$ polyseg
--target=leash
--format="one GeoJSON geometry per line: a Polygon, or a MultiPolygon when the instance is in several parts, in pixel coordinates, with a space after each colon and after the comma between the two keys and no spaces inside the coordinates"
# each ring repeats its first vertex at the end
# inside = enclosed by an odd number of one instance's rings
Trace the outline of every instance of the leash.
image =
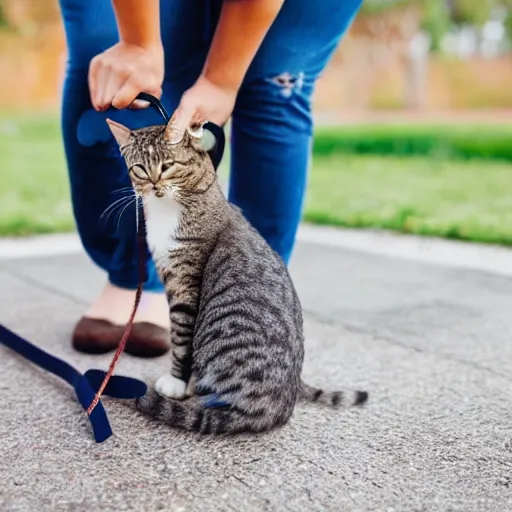
{"type": "MultiPolygon", "coordinates": [[[[7,328],[0,324],[0,343],[47,371],[61,378],[73,387],[78,400],[88,415],[96,442],[101,443],[110,437],[113,433],[105,410],[100,398],[104,395],[119,399],[134,399],[144,396],[148,390],[145,383],[137,379],[112,374],[124,349],[133,325],[135,315],[139,306],[144,284],[147,278],[146,261],[146,228],[142,200],[138,198],[136,210],[137,245],[138,257],[138,282],[135,299],[131,314],[107,373],[101,370],[92,369],[82,374],[66,362],[46,352],[7,328]]],[[[222,127],[208,121],[202,128],[211,132],[216,141],[213,148],[208,153],[216,170],[222,158],[225,147],[225,136],[222,127]]],[[[165,108],[158,98],[146,93],[140,93],[136,98],[147,102],[160,113],[166,124],[170,121],[170,117],[165,108]]]]}
{"type": "MultiPolygon", "coordinates": [[[[77,398],[85,411],[93,399],[103,380],[104,372],[100,370],[89,370],[83,375],[69,364],[46,352],[21,337],[4,326],[0,325],[0,343],[4,345],[43,369],[59,377],[73,387],[77,398]]],[[[104,390],[105,394],[114,398],[125,399],[134,399],[145,395],[147,391],[146,383],[136,379],[120,376],[113,376],[104,390]]],[[[103,405],[100,401],[89,417],[96,442],[101,443],[113,434],[103,405]]]]}

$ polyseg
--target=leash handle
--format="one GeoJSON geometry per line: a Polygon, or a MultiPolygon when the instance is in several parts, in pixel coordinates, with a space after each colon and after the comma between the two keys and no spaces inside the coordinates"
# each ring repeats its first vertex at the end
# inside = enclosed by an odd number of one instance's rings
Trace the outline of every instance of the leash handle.
{"type": "Polygon", "coordinates": [[[171,119],[167,111],[161,102],[158,98],[148,93],[142,92],[136,97],[136,99],[145,101],[149,102],[151,106],[155,108],[160,114],[167,124],[171,119]]]}

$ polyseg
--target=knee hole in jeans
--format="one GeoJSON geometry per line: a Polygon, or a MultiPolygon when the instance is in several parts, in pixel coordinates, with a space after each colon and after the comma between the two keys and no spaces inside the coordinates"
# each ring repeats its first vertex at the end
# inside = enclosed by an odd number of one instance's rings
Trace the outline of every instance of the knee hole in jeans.
{"type": "Polygon", "coordinates": [[[296,74],[292,74],[288,72],[284,72],[280,74],[269,79],[271,83],[278,86],[281,90],[281,94],[285,97],[291,97],[294,92],[302,91],[305,83],[305,72],[300,72],[296,74]]]}

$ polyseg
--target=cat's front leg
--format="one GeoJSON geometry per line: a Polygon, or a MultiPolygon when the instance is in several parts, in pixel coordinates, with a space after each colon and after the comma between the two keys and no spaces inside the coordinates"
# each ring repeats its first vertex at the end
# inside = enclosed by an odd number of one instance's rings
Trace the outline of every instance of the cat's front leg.
{"type": "Polygon", "coordinates": [[[170,308],[171,331],[171,371],[160,377],[157,381],[155,387],[156,391],[165,396],[170,398],[181,399],[186,396],[187,384],[191,376],[193,359],[192,354],[193,336],[197,311],[198,292],[194,290],[187,290],[186,293],[172,296],[170,308]]]}

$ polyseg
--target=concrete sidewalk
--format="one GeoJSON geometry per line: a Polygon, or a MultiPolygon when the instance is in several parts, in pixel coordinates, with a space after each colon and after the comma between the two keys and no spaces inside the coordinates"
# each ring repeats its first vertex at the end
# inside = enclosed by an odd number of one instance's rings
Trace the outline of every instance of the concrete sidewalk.
{"type": "MultiPolygon", "coordinates": [[[[512,512],[512,410],[510,365],[512,361],[511,278],[494,274],[422,264],[337,248],[301,243],[291,268],[305,308],[307,343],[305,377],[312,383],[331,388],[350,386],[370,390],[370,400],[366,409],[337,412],[314,406],[299,406],[290,425],[269,435],[228,439],[199,438],[148,422],[128,404],[104,400],[115,436],[101,445],[95,445],[84,414],[68,386],[0,346],[0,511],[262,511],[409,512],[418,511],[512,512]]],[[[112,356],[92,357],[74,354],[68,342],[73,323],[102,282],[102,275],[80,254],[29,259],[0,261],[0,321],[82,370],[108,366],[112,356]]],[[[118,372],[152,381],[167,367],[166,357],[148,362],[123,355],[118,372]]]]}

